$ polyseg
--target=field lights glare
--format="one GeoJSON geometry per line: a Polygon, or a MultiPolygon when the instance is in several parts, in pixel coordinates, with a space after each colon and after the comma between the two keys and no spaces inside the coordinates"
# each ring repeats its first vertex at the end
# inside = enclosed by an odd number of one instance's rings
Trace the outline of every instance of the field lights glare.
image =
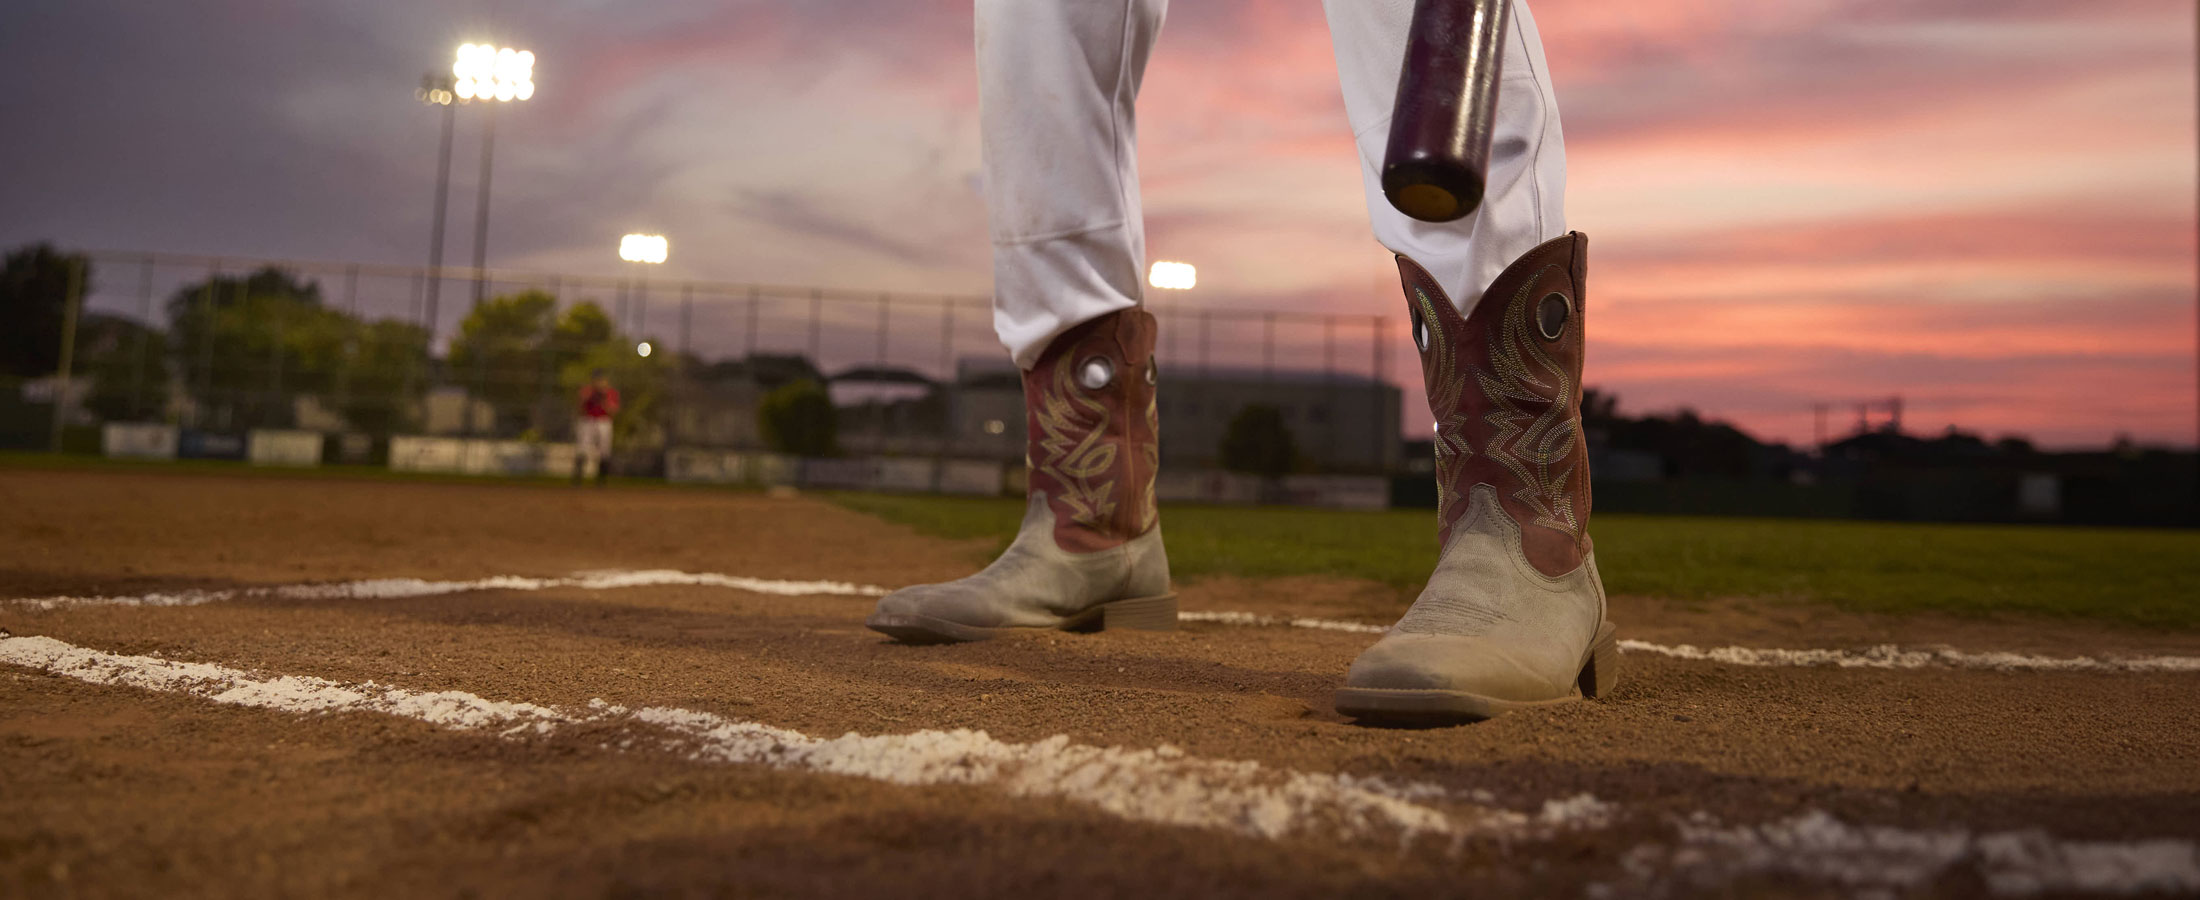
{"type": "Polygon", "coordinates": [[[666,262],[669,250],[668,240],[664,235],[628,234],[622,237],[619,249],[620,258],[625,261],[642,263],[659,264],[666,262]]]}
{"type": "Polygon", "coordinates": [[[453,90],[459,99],[472,99],[508,101],[529,99],[534,93],[532,74],[535,57],[533,52],[469,43],[460,45],[452,70],[456,79],[453,90]]]}
{"type": "Polygon", "coordinates": [[[1149,275],[1149,284],[1155,288],[1174,290],[1188,290],[1196,286],[1196,268],[1188,263],[1168,261],[1157,261],[1151,265],[1149,275]]]}
{"type": "Polygon", "coordinates": [[[636,351],[639,356],[645,358],[650,356],[654,350],[650,343],[645,341],[637,344],[636,351]]]}

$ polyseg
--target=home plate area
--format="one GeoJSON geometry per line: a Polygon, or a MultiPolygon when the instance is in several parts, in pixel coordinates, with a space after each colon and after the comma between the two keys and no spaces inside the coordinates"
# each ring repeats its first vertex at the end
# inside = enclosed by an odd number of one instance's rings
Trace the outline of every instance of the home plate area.
{"type": "Polygon", "coordinates": [[[259,479],[72,473],[56,488],[4,483],[36,515],[4,522],[30,553],[0,575],[0,892],[9,895],[600,895],[610,893],[963,896],[1018,891],[1052,895],[1941,896],[2190,895],[2200,888],[2200,741],[2190,716],[2200,645],[2076,627],[2032,636],[2020,627],[1685,609],[1646,598],[1614,598],[1626,666],[1614,695],[1449,729],[1370,729],[1337,716],[1327,702],[1347,664],[1387,623],[1344,581],[1215,579],[1188,582],[1178,631],[1016,634],[988,643],[917,647],[890,643],[860,624],[883,589],[966,572],[972,550],[807,497],[329,482],[304,499],[259,479]]]}

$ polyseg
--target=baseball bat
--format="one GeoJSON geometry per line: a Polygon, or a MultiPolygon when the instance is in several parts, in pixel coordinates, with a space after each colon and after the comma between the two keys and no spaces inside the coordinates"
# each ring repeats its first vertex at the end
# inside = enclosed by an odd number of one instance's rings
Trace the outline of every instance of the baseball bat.
{"type": "Polygon", "coordinates": [[[1510,0],[1416,0],[1380,179],[1384,194],[1395,209],[1417,220],[1448,223],[1473,213],[1484,195],[1501,75],[1503,41],[1509,25],[1510,0]]]}

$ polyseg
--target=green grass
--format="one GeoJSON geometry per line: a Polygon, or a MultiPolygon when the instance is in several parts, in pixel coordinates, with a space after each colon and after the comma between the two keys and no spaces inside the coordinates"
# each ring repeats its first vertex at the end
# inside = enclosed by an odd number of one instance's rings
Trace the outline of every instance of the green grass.
{"type": "MultiPolygon", "coordinates": [[[[1822,603],[1857,611],[2033,614],[2200,631],[2200,531],[1889,523],[1796,519],[1756,519],[1602,514],[1592,528],[1607,589],[1617,593],[1693,599],[1739,597],[1822,603]]],[[[1434,513],[1426,510],[1371,512],[1172,505],[1163,514],[1173,571],[1179,576],[1232,575],[1254,577],[1317,574],[1366,579],[1416,589],[1434,563],[1434,513]]],[[[280,478],[322,478],[512,486],[561,484],[560,478],[527,479],[392,472],[380,466],[334,466],[315,469],[262,468],[224,460],[132,461],[87,456],[0,452],[0,469],[75,469],[280,478]]],[[[1022,502],[1010,499],[833,493],[837,503],[941,537],[991,540],[1004,547],[1022,515],[1022,502]]],[[[733,490],[613,478],[615,486],[675,490],[733,490]]]]}
{"type": "MultiPolygon", "coordinates": [[[[1600,570],[1610,592],[1692,599],[1739,597],[1822,603],[1849,610],[1890,613],[1939,612],[1970,616],[2018,613],[2200,630],[2200,531],[1615,515],[1598,515],[1593,526],[1600,570]]],[[[1322,574],[1362,578],[1408,587],[1420,585],[1433,565],[1435,552],[1433,511],[1348,512],[1287,508],[1169,506],[1163,513],[1172,567],[1178,576],[1322,574]]],[[[844,506],[943,537],[1008,539],[1016,527],[1023,507],[1017,500],[836,493],[844,506]]]]}

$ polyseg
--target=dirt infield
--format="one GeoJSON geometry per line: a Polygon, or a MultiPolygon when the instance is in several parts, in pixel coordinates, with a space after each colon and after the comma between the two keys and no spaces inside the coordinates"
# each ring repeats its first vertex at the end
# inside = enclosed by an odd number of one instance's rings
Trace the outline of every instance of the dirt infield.
{"type": "Polygon", "coordinates": [[[1407,600],[1387,586],[1333,579],[1209,580],[1183,588],[1188,612],[1249,614],[1161,633],[1036,634],[975,645],[904,648],[861,628],[871,589],[963,575],[984,547],[923,537],[818,500],[720,492],[0,469],[0,828],[0,896],[542,895],[929,896],[1742,895],[2200,893],[2200,668],[2200,636],[2018,621],[1871,618],[1804,607],[1614,598],[1623,638],[1637,640],[1615,697],[1439,731],[1368,730],[1337,718],[1327,697],[1369,635],[1319,624],[1387,624],[1407,600]],[[1971,654],[1893,656],[1685,658],[1679,647],[1855,650],[1886,643],[1971,654]],[[2023,668],[1988,651],[2050,662],[2167,659],[2153,670],[2023,668]]]}

